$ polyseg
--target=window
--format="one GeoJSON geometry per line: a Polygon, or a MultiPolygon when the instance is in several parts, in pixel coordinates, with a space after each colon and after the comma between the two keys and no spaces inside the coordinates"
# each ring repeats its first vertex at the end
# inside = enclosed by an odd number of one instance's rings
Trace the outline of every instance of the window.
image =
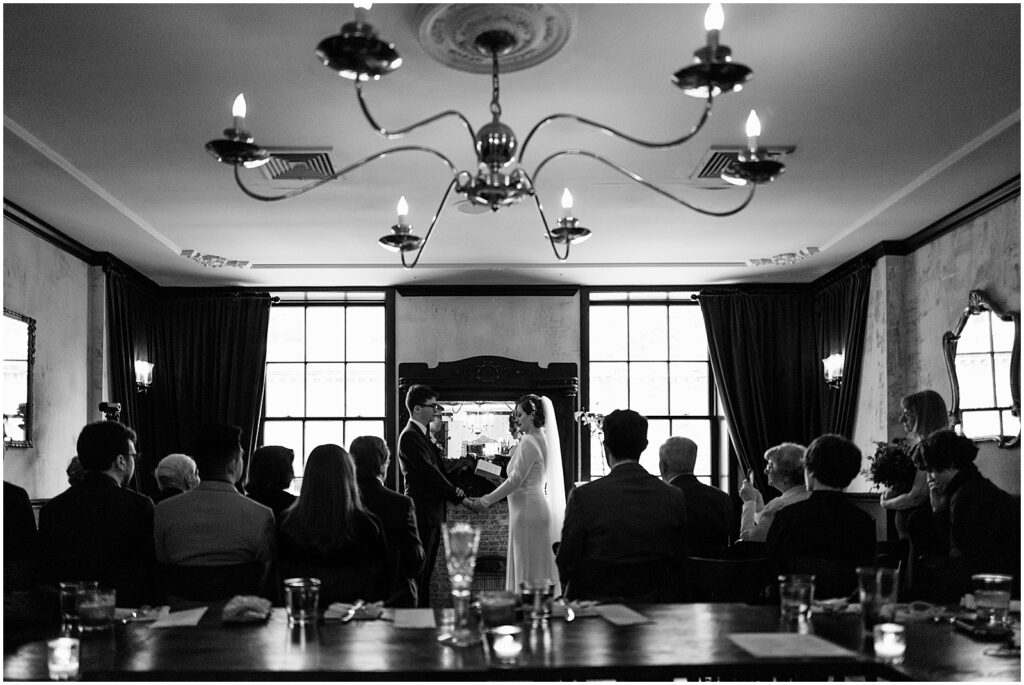
{"type": "Polygon", "coordinates": [[[332,443],[347,447],[351,440],[360,435],[385,436],[386,396],[386,372],[385,365],[386,333],[384,301],[366,303],[304,304],[282,302],[271,309],[269,325],[262,444],[292,447],[298,457],[294,466],[297,477],[292,489],[298,491],[306,459],[313,448],[321,444],[332,443]]]}
{"type": "Polygon", "coordinates": [[[1021,429],[1019,419],[1011,414],[1012,400],[1010,386],[1010,362],[1015,336],[1015,327],[1013,321],[1003,321],[990,311],[983,311],[970,317],[961,333],[956,349],[955,365],[960,392],[960,405],[964,435],[973,438],[1017,435],[1021,429]]]}
{"type": "MultiPolygon", "coordinates": [[[[584,343],[587,347],[585,410],[605,414],[617,408],[630,408],[646,416],[649,422],[648,445],[639,462],[652,474],[658,474],[658,448],[670,436],[688,437],[699,446],[695,474],[705,483],[723,487],[722,451],[724,422],[718,410],[712,379],[703,319],[698,305],[689,298],[690,292],[605,292],[591,291],[586,304],[589,324],[584,343]]],[[[585,445],[581,476],[583,480],[602,475],[608,471],[599,440],[592,433],[589,445],[585,445]]]]}

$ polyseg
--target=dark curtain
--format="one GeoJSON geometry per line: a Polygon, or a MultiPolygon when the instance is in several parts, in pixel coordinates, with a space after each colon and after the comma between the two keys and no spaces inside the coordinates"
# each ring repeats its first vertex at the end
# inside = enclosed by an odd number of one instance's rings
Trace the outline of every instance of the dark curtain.
{"type": "Polygon", "coordinates": [[[267,293],[160,297],[146,293],[136,282],[112,270],[107,271],[112,394],[123,403],[122,420],[139,433],[139,449],[143,456],[136,475],[140,491],[153,495],[157,489],[152,473],[160,458],[174,452],[189,453],[195,431],[205,423],[225,423],[240,426],[243,432],[243,447],[248,458],[256,446],[264,390],[267,337],[271,299],[267,293]],[[155,364],[152,387],[145,395],[136,393],[134,381],[134,360],[141,357],[155,364]]]}
{"type": "Polygon", "coordinates": [[[800,291],[786,292],[752,293],[732,291],[701,291],[699,301],[707,332],[711,365],[736,453],[743,470],[752,471],[756,485],[766,494],[770,492],[764,472],[763,452],[769,447],[787,440],[806,444],[820,424],[818,389],[823,384],[813,322],[814,304],[811,297],[800,291]]]}
{"type": "Polygon", "coordinates": [[[852,431],[860,380],[869,297],[871,267],[862,264],[850,273],[824,286],[815,294],[815,318],[819,343],[818,358],[823,359],[834,353],[844,352],[843,381],[839,389],[820,393],[820,412],[823,420],[820,433],[836,433],[850,438],[852,431]]]}

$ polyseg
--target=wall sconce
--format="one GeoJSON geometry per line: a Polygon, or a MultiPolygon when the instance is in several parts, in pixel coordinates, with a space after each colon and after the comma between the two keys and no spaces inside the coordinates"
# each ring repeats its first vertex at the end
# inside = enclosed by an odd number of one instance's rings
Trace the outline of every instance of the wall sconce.
{"type": "Polygon", "coordinates": [[[841,385],[845,358],[843,353],[836,353],[822,360],[824,371],[824,378],[827,386],[834,389],[838,389],[841,385]]]}
{"type": "Polygon", "coordinates": [[[152,382],[154,364],[141,360],[136,360],[134,364],[135,370],[136,385],[139,393],[146,393],[152,382]]]}

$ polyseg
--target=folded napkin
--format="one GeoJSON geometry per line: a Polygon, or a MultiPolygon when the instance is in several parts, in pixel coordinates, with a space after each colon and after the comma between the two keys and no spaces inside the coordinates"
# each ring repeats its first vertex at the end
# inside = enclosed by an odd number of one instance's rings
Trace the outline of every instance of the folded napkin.
{"type": "Polygon", "coordinates": [[[395,628],[416,628],[433,629],[437,627],[434,610],[429,608],[398,608],[394,610],[394,624],[395,628]]]}
{"type": "Polygon", "coordinates": [[[199,608],[182,611],[168,613],[159,618],[150,625],[153,628],[184,627],[189,626],[196,626],[206,612],[208,607],[199,607],[199,608]]]}
{"type": "MultiPolygon", "coordinates": [[[[382,601],[369,604],[363,604],[358,607],[352,616],[352,620],[374,620],[379,618],[383,612],[382,601]]],[[[324,614],[324,620],[340,620],[348,616],[353,604],[338,602],[330,605],[324,614]]]]}
{"type": "Polygon", "coordinates": [[[622,604],[605,604],[595,607],[595,612],[599,615],[615,625],[624,626],[652,622],[649,618],[637,612],[622,604]]]}
{"type": "Polygon", "coordinates": [[[271,602],[264,598],[256,596],[248,596],[236,595],[224,605],[222,616],[223,623],[243,623],[265,621],[271,612],[271,602]]]}

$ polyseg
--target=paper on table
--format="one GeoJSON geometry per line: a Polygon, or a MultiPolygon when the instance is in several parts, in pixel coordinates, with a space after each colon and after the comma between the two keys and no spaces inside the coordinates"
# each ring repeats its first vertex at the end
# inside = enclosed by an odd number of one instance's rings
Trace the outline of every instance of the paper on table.
{"type": "Polygon", "coordinates": [[[426,608],[404,609],[395,609],[394,620],[394,624],[396,628],[436,628],[436,623],[433,609],[426,608]]]}
{"type": "Polygon", "coordinates": [[[652,622],[650,619],[627,607],[621,604],[606,604],[594,607],[595,612],[599,615],[615,625],[631,625],[652,622]]]}
{"type": "Polygon", "coordinates": [[[852,652],[817,636],[794,633],[736,633],[729,635],[730,640],[755,657],[800,657],[804,656],[817,657],[850,656],[852,652]]]}
{"type": "Polygon", "coordinates": [[[163,616],[150,625],[154,628],[193,626],[197,625],[209,607],[199,607],[199,608],[176,612],[169,613],[163,616]]]}

